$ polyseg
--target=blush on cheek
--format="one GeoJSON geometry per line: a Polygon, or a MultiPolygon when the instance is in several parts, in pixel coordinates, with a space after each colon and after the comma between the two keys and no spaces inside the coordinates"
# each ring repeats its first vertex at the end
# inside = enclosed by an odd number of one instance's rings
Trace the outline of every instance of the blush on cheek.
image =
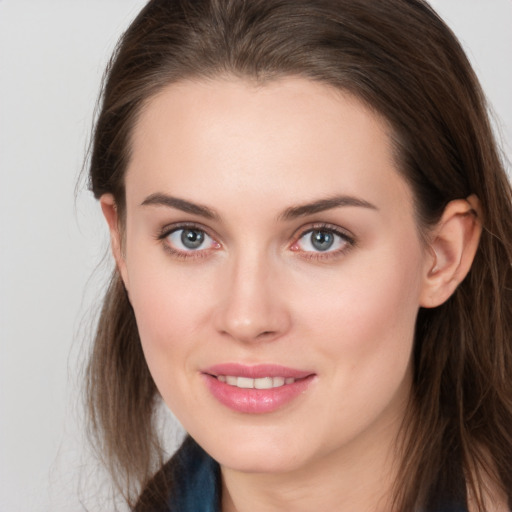
{"type": "Polygon", "coordinates": [[[348,355],[352,354],[354,362],[358,367],[366,358],[374,359],[377,365],[379,358],[384,358],[381,364],[383,368],[390,353],[401,361],[402,366],[407,365],[412,348],[416,318],[419,307],[418,300],[420,289],[420,273],[416,264],[409,263],[403,252],[394,255],[394,265],[387,265],[387,273],[377,272],[373,276],[371,272],[359,276],[355,276],[346,284],[345,293],[334,296],[327,302],[331,305],[326,314],[325,323],[329,322],[332,318],[343,317],[343,325],[336,324],[340,330],[339,341],[348,355]]]}

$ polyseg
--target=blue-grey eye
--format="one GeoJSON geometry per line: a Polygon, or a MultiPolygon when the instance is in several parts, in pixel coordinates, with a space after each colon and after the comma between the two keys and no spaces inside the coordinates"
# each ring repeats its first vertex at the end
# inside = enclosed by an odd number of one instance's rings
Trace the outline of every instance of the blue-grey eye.
{"type": "Polygon", "coordinates": [[[314,229],[306,232],[298,239],[295,245],[300,251],[307,252],[332,252],[343,249],[343,247],[351,243],[349,239],[339,234],[332,230],[326,229],[314,229]]]}
{"type": "Polygon", "coordinates": [[[319,251],[326,251],[331,248],[334,242],[334,234],[329,232],[323,231],[315,231],[317,230],[311,232],[310,239],[311,237],[311,245],[319,251]]]}
{"type": "Polygon", "coordinates": [[[210,248],[215,245],[214,240],[207,234],[203,230],[194,228],[180,228],[182,229],[177,229],[169,234],[166,238],[170,246],[179,251],[187,252],[188,251],[193,251],[210,248]]]}
{"type": "Polygon", "coordinates": [[[201,231],[194,229],[182,229],[181,232],[181,241],[186,248],[191,249],[197,249],[203,244],[205,237],[205,233],[201,231]]]}

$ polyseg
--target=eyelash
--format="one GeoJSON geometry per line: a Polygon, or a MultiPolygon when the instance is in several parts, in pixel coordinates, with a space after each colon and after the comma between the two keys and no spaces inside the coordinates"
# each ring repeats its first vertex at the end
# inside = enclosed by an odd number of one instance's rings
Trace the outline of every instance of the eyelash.
{"type": "Polygon", "coordinates": [[[357,245],[356,240],[351,234],[337,226],[325,223],[316,223],[309,226],[305,229],[301,228],[295,238],[295,240],[291,245],[292,251],[301,252],[300,257],[311,260],[323,261],[343,256],[349,251],[357,245]],[[340,249],[332,250],[333,251],[328,250],[324,252],[320,251],[300,251],[300,249],[293,249],[299,242],[302,239],[315,231],[322,232],[334,235],[342,240],[343,245],[340,249]]]}
{"type": "MultiPolygon", "coordinates": [[[[310,260],[315,260],[322,261],[338,257],[343,255],[356,246],[356,241],[354,237],[345,231],[334,225],[323,223],[309,225],[306,229],[302,228],[298,231],[297,236],[294,236],[294,241],[289,247],[293,252],[300,253],[300,257],[310,260]],[[331,251],[303,251],[294,248],[302,238],[316,231],[334,235],[342,240],[343,244],[342,248],[331,251]]],[[[215,237],[209,234],[207,229],[201,225],[190,223],[185,223],[164,227],[156,237],[158,241],[162,242],[164,250],[171,254],[174,257],[186,260],[203,258],[209,256],[212,250],[216,250],[221,247],[220,243],[216,241],[215,237]],[[165,240],[172,234],[184,230],[188,230],[201,232],[213,240],[218,246],[204,249],[192,250],[185,251],[174,248],[165,240]]]]}
{"type": "Polygon", "coordinates": [[[162,242],[164,250],[171,254],[174,257],[186,260],[203,258],[208,256],[212,250],[216,250],[220,245],[213,236],[209,234],[207,229],[201,225],[188,223],[181,224],[176,224],[170,227],[168,226],[164,227],[158,235],[156,239],[162,242]],[[214,241],[218,247],[212,248],[185,251],[174,248],[174,247],[165,241],[171,234],[184,230],[197,231],[203,233],[214,241]]]}

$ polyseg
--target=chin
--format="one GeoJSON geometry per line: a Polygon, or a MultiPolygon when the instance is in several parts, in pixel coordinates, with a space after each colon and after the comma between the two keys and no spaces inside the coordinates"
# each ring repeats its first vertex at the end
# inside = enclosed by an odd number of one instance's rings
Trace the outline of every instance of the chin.
{"type": "Polygon", "coordinates": [[[281,454],[274,452],[270,453],[267,451],[260,453],[246,453],[243,450],[241,453],[221,454],[219,458],[216,458],[220,465],[235,471],[246,473],[272,474],[292,472],[298,470],[302,465],[297,455],[281,454]]]}
{"type": "Polygon", "coordinates": [[[303,445],[289,438],[285,441],[255,432],[237,436],[226,432],[223,440],[215,439],[206,439],[196,438],[197,442],[222,466],[237,471],[251,473],[282,473],[296,470],[301,467],[304,454],[303,445]]]}

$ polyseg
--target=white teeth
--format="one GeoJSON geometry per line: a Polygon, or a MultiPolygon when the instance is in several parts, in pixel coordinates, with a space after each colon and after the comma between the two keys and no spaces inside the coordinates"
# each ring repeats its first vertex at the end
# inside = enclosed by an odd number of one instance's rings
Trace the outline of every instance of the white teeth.
{"type": "Polygon", "coordinates": [[[288,380],[290,381],[286,383],[290,384],[292,383],[296,380],[292,378],[286,379],[283,377],[274,377],[273,380],[273,387],[280,387],[284,385],[286,380],[288,380]]]}
{"type": "Polygon", "coordinates": [[[259,389],[269,389],[273,387],[273,379],[270,377],[266,377],[262,378],[254,379],[254,388],[259,389]]]}
{"type": "Polygon", "coordinates": [[[244,389],[268,389],[280,387],[286,384],[291,384],[296,381],[294,378],[274,377],[266,377],[254,379],[246,377],[228,376],[220,375],[216,378],[221,382],[229,384],[227,385],[238,387],[244,389]]]}
{"type": "Polygon", "coordinates": [[[238,377],[236,387],[247,389],[254,388],[254,379],[243,377],[238,377]]]}
{"type": "Polygon", "coordinates": [[[237,384],[238,378],[235,376],[226,376],[226,383],[232,386],[237,386],[237,384]]]}

